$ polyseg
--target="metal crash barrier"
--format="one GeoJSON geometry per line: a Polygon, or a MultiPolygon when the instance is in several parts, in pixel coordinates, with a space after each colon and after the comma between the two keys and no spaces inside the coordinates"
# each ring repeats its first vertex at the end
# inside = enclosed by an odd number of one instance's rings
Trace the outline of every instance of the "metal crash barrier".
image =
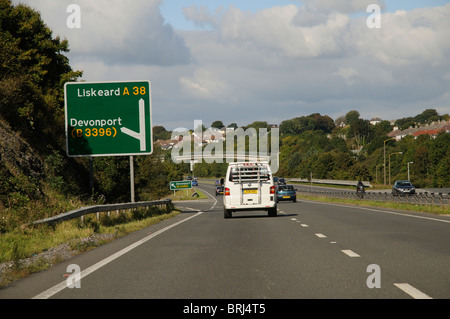
{"type": "Polygon", "coordinates": [[[62,221],[70,220],[76,218],[82,217],[89,214],[104,212],[111,212],[115,211],[118,212],[122,210],[128,210],[138,208],[142,208],[154,206],[159,206],[166,205],[166,209],[172,206],[172,199],[167,199],[165,200],[161,200],[141,202],[131,203],[122,203],[116,204],[98,205],[94,206],[84,207],[64,213],[60,214],[56,216],[43,219],[36,221],[32,223],[33,225],[46,224],[50,226],[62,221]]]}

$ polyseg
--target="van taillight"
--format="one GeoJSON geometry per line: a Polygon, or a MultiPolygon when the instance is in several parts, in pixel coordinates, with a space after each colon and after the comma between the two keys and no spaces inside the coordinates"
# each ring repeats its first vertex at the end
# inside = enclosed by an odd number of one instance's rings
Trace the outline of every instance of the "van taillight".
{"type": "Polygon", "coordinates": [[[275,194],[275,186],[271,186],[270,189],[270,194],[275,194]]]}
{"type": "Polygon", "coordinates": [[[224,196],[229,196],[230,194],[230,189],[229,188],[225,188],[224,194],[226,195],[224,196]]]}

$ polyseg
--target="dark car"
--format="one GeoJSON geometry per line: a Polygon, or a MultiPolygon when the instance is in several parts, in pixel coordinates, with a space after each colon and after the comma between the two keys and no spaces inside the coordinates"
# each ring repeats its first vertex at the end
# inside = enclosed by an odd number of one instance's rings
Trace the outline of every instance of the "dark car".
{"type": "Polygon", "coordinates": [[[296,192],[295,188],[291,185],[279,185],[277,189],[276,194],[277,201],[282,201],[291,200],[294,202],[296,202],[296,192]]]}
{"type": "Polygon", "coordinates": [[[224,193],[224,186],[217,186],[216,189],[216,196],[221,195],[225,194],[224,193]]]}
{"type": "Polygon", "coordinates": [[[406,180],[400,180],[395,182],[392,188],[392,195],[402,195],[400,196],[407,195],[411,195],[415,194],[415,188],[410,181],[406,180]]]}
{"type": "Polygon", "coordinates": [[[279,178],[278,183],[280,185],[286,185],[286,182],[284,178],[279,178]]]}

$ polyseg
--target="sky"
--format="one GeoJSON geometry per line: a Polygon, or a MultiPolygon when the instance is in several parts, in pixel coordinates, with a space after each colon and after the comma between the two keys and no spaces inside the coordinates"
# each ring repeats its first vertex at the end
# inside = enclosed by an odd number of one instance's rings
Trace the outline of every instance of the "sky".
{"type": "Polygon", "coordinates": [[[236,123],[240,126],[263,120],[270,124],[281,124],[282,120],[318,113],[335,119],[357,109],[363,119],[379,118],[389,120],[416,115],[429,108],[435,109],[442,115],[450,112],[450,0],[185,0],[12,0],[13,4],[24,3],[39,11],[45,23],[53,30],[53,34],[69,41],[69,58],[72,69],[84,71],[82,79],[88,82],[150,80],[152,87],[152,125],[161,125],[170,131],[181,128],[194,129],[194,120],[201,120],[205,128],[218,119],[226,125],[236,123]],[[73,11],[66,11],[70,3],[79,5],[79,28],[68,25],[67,20],[73,21],[73,11]],[[380,16],[367,8],[372,5],[380,9],[380,16]]]}

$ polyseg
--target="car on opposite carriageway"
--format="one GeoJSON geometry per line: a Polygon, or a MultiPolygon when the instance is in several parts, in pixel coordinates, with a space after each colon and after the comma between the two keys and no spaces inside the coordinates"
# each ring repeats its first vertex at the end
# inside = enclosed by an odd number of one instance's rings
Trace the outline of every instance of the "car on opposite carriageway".
{"type": "Polygon", "coordinates": [[[392,188],[392,195],[413,195],[416,193],[415,188],[411,182],[407,180],[398,180],[397,182],[396,180],[392,188]]]}

